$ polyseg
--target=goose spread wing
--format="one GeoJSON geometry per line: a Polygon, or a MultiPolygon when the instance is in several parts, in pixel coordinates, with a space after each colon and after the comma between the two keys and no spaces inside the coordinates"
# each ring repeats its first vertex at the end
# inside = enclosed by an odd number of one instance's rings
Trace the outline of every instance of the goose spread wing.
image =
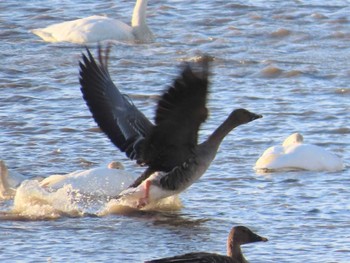
{"type": "Polygon", "coordinates": [[[179,76],[174,80],[173,85],[166,90],[161,97],[158,103],[155,120],[155,125],[147,137],[143,146],[142,155],[142,159],[152,168],[156,170],[168,171],[181,164],[189,158],[197,144],[199,126],[206,120],[208,113],[206,104],[208,89],[209,61],[209,57],[205,56],[199,63],[187,63],[179,76]]]}
{"type": "Polygon", "coordinates": [[[103,59],[101,49],[99,46],[99,59],[98,64],[95,60],[87,48],[87,55],[82,54],[82,62],[79,63],[80,69],[80,81],[83,97],[92,114],[94,119],[100,128],[117,147],[131,159],[143,164],[140,152],[140,146],[153,127],[153,125],[137,108],[128,97],[120,93],[112,81],[108,69],[108,55],[110,47],[106,49],[106,55],[103,59]]]}

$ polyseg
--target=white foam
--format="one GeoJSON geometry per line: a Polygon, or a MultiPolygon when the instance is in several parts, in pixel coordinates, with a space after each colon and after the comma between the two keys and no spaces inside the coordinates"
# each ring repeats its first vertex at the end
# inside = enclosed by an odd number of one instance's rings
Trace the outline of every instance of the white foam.
{"type": "MultiPolygon", "coordinates": [[[[99,216],[103,216],[111,214],[127,214],[138,210],[136,207],[137,202],[133,199],[129,200],[125,198],[123,199],[113,199],[108,202],[98,214],[99,216]]],[[[179,210],[183,207],[180,199],[178,195],[174,195],[169,197],[162,199],[156,202],[152,202],[141,209],[143,211],[175,211],[179,210]]]]}
{"type": "Polygon", "coordinates": [[[74,200],[79,198],[79,194],[71,188],[71,186],[67,185],[53,192],[50,192],[46,189],[41,187],[38,181],[34,180],[25,180],[17,190],[14,200],[13,212],[25,217],[33,219],[44,218],[57,218],[63,215],[77,216],[81,216],[83,212],[74,200]]]}

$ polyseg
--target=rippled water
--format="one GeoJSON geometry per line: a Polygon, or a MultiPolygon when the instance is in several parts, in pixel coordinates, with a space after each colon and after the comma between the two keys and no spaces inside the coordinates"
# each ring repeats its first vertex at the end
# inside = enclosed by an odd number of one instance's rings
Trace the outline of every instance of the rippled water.
{"type": "MultiPolygon", "coordinates": [[[[350,162],[349,120],[350,76],[350,10],[348,1],[223,1],[219,0],[187,1],[163,1],[149,0],[148,22],[156,36],[156,42],[149,44],[134,44],[118,43],[113,50],[110,65],[112,77],[121,90],[131,95],[138,107],[152,119],[155,105],[154,96],[164,90],[179,71],[178,65],[183,61],[193,59],[204,51],[214,57],[211,91],[209,105],[211,116],[202,128],[200,138],[205,138],[235,107],[243,107],[264,115],[262,119],[238,128],[225,139],[214,162],[201,180],[181,195],[183,209],[173,212],[145,212],[124,216],[113,214],[98,216],[95,207],[82,207],[83,217],[68,213],[52,219],[49,214],[39,217],[27,217],[9,213],[13,205],[13,201],[1,201],[0,206],[3,215],[0,224],[0,262],[140,262],[147,259],[198,250],[225,253],[226,237],[231,226],[242,224],[269,238],[269,242],[244,246],[244,253],[251,262],[348,262],[350,257],[350,192],[350,173],[347,165],[342,172],[288,172],[263,175],[256,174],[253,169],[255,161],[267,147],[280,143],[285,137],[294,132],[303,133],[305,141],[322,146],[342,157],[346,165],[350,162]]],[[[134,5],[132,1],[26,1],[19,6],[17,0],[0,1],[0,119],[0,157],[11,168],[29,176],[45,176],[55,173],[65,173],[106,163],[112,160],[121,160],[128,170],[138,173],[142,171],[117,150],[102,133],[94,132],[96,127],[81,96],[78,80],[78,61],[84,49],[80,45],[66,44],[48,44],[29,33],[30,29],[94,14],[104,14],[128,22],[134,5]]]]}

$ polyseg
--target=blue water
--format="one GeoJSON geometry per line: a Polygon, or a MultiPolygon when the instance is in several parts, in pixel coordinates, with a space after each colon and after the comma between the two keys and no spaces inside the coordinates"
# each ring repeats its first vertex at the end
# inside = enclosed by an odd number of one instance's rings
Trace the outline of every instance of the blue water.
{"type": "MultiPolygon", "coordinates": [[[[265,117],[238,128],[225,139],[215,160],[204,176],[180,196],[184,207],[176,212],[148,212],[125,216],[113,214],[100,217],[93,208],[86,208],[90,215],[63,214],[53,219],[48,215],[26,217],[12,212],[13,200],[0,201],[0,209],[5,216],[0,220],[0,262],[141,262],[148,259],[193,251],[210,251],[225,254],[227,234],[233,225],[245,225],[261,235],[268,237],[269,242],[252,244],[242,247],[246,258],[251,262],[350,262],[350,174],[348,166],[350,159],[349,119],[350,109],[350,38],[349,1],[226,1],[214,0],[192,1],[164,1],[148,0],[148,24],[156,36],[155,42],[147,44],[118,43],[112,50],[110,65],[111,76],[120,89],[131,96],[138,107],[152,120],[154,112],[155,96],[161,93],[178,73],[180,62],[193,59],[206,52],[215,58],[212,66],[211,91],[209,102],[210,116],[200,131],[201,141],[210,134],[234,108],[244,107],[265,117]],[[284,172],[262,175],[253,170],[254,163],[267,147],[281,143],[283,139],[294,132],[302,132],[305,142],[319,145],[341,157],[346,166],[341,172],[284,172]]],[[[33,1],[21,2],[10,0],[0,2],[0,158],[12,169],[29,176],[47,176],[54,173],[64,173],[92,167],[115,160],[121,160],[129,170],[139,174],[143,171],[117,150],[103,134],[93,131],[96,126],[81,96],[78,79],[78,62],[84,47],[67,43],[45,43],[28,30],[95,14],[104,14],[126,22],[130,22],[134,1],[33,1]]],[[[96,52],[95,45],[91,45],[92,52],[96,52]]]]}

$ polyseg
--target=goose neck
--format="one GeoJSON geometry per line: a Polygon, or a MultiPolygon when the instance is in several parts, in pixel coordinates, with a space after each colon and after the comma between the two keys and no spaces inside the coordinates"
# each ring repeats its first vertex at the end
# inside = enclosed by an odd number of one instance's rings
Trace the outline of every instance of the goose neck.
{"type": "Polygon", "coordinates": [[[214,145],[218,148],[222,141],[230,131],[239,125],[238,123],[234,122],[229,118],[227,118],[209,137],[207,140],[208,144],[213,145],[214,145]]]}
{"type": "Polygon", "coordinates": [[[246,261],[243,255],[241,250],[240,245],[234,242],[233,239],[229,239],[227,243],[227,256],[228,256],[234,259],[238,262],[245,263],[243,262],[247,262],[246,261]]]}

